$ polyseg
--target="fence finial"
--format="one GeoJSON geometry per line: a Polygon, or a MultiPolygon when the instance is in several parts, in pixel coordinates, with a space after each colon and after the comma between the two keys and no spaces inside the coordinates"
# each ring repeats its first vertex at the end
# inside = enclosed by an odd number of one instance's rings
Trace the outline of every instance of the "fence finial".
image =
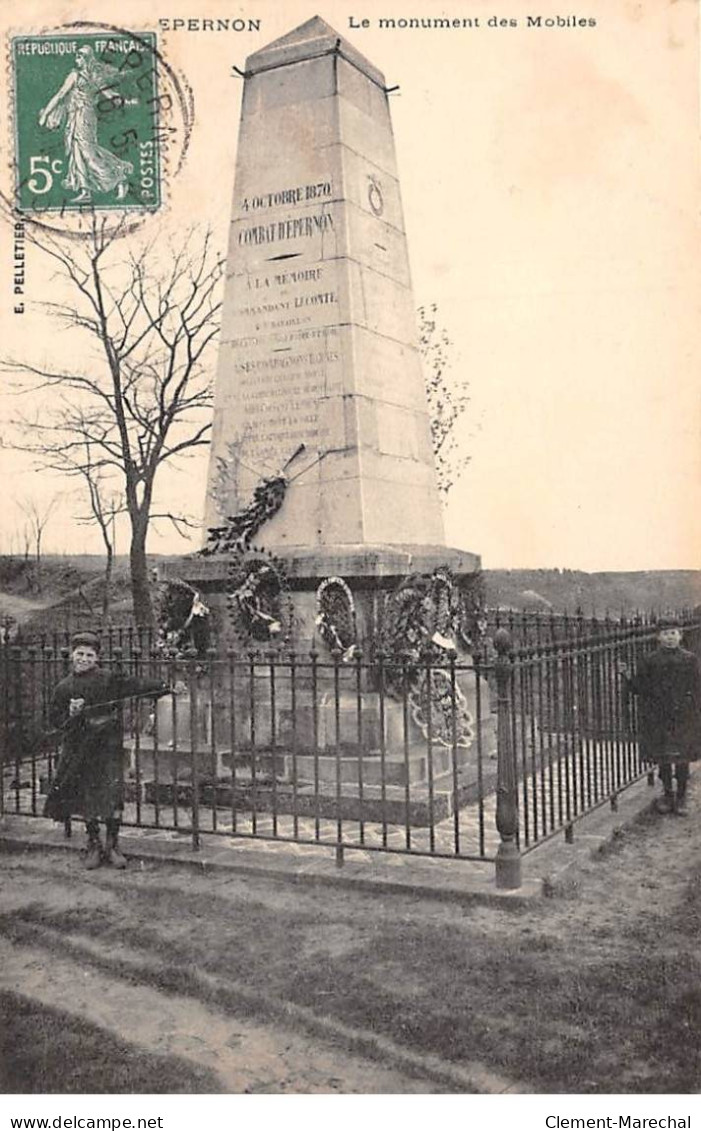
{"type": "Polygon", "coordinates": [[[511,635],[507,629],[500,628],[495,632],[493,640],[494,646],[500,658],[510,655],[513,650],[512,639],[511,635]]]}

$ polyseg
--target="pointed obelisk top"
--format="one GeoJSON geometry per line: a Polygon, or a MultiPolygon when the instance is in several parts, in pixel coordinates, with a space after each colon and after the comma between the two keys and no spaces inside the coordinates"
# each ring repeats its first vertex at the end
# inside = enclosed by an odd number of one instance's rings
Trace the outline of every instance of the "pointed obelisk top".
{"type": "Polygon", "coordinates": [[[371,63],[319,16],[315,16],[248,57],[246,61],[246,75],[252,74],[330,54],[337,53],[362,72],[370,79],[384,89],[385,81],[383,73],[371,63]]]}

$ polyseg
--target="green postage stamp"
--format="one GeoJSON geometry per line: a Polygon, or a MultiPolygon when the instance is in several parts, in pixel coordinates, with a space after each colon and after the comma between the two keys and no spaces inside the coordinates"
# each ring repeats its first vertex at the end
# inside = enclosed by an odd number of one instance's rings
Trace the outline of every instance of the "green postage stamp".
{"type": "Polygon", "coordinates": [[[158,88],[155,33],[133,35],[107,32],[95,34],[54,34],[15,36],[11,42],[14,86],[15,202],[18,211],[70,212],[86,208],[156,210],[162,202],[161,161],[158,140],[158,88]]]}

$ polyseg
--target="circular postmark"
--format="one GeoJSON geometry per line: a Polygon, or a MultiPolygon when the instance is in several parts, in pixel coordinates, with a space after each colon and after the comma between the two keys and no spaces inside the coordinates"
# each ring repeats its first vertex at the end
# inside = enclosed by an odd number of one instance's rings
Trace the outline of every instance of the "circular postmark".
{"type": "Polygon", "coordinates": [[[122,236],[129,233],[163,208],[166,179],[173,180],[185,162],[194,120],[192,90],[163,57],[154,31],[135,32],[110,24],[80,21],[39,33],[14,35],[10,43],[13,91],[13,129],[12,196],[3,193],[3,204],[17,217],[43,231],[81,240],[94,234],[96,216],[102,233],[122,236]]]}

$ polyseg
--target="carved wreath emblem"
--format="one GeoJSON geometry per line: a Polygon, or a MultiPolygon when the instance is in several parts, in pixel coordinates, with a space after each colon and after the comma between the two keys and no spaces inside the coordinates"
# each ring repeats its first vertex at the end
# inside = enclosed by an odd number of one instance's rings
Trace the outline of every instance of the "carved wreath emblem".
{"type": "Polygon", "coordinates": [[[369,205],[373,212],[377,217],[381,216],[384,210],[384,201],[381,186],[375,177],[369,177],[369,182],[367,192],[369,205]]]}

